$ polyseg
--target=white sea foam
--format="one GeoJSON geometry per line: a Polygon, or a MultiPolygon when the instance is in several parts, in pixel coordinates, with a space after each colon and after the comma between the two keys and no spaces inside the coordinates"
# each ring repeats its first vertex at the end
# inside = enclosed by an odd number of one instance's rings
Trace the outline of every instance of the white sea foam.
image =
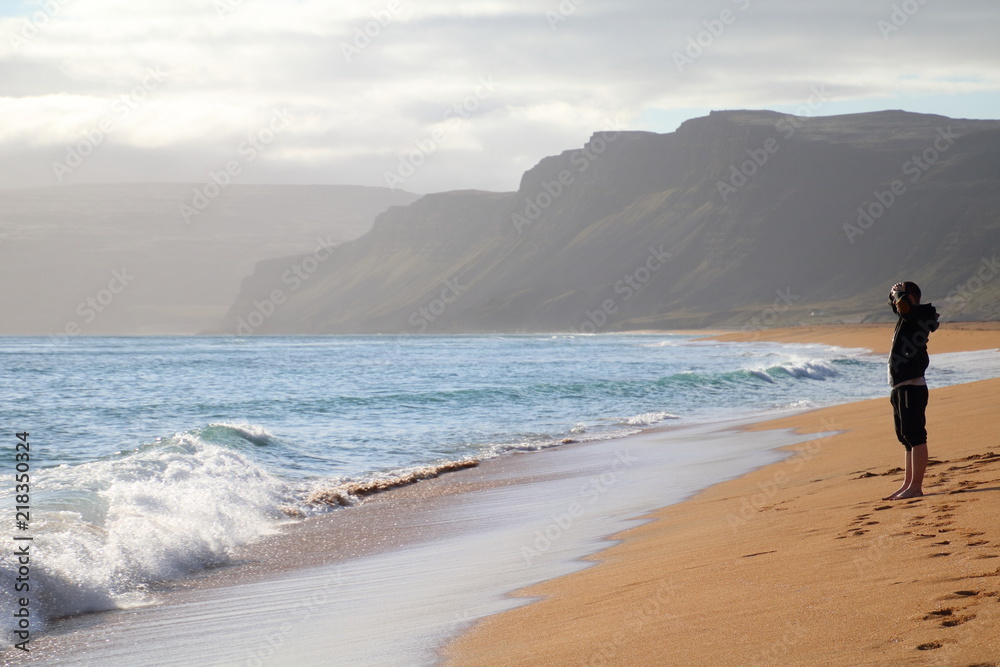
{"type": "Polygon", "coordinates": [[[217,423],[210,423],[208,427],[221,427],[233,430],[241,436],[249,440],[259,439],[260,440],[270,439],[274,437],[266,428],[258,424],[253,424],[246,422],[219,422],[217,423]]]}
{"type": "Polygon", "coordinates": [[[822,380],[838,375],[838,372],[828,360],[824,359],[803,359],[799,358],[778,366],[777,368],[797,378],[806,378],[822,380]]]}
{"type": "Polygon", "coordinates": [[[678,419],[680,417],[664,411],[657,411],[640,414],[632,416],[620,423],[631,426],[650,426],[667,420],[678,419]]]}
{"type": "Polygon", "coordinates": [[[751,368],[746,371],[761,379],[771,383],[775,382],[774,375],[783,373],[796,378],[804,378],[816,380],[824,380],[839,375],[839,373],[829,360],[820,358],[809,358],[793,357],[784,362],[770,365],[765,368],[751,368]]]}
{"type": "MultiPolygon", "coordinates": [[[[231,549],[275,530],[288,517],[280,510],[289,500],[286,486],[239,452],[204,442],[194,434],[182,434],[118,457],[75,466],[61,466],[35,474],[35,487],[45,490],[33,496],[32,520],[31,611],[36,630],[48,619],[94,611],[131,606],[145,600],[154,584],[227,562],[231,549]]],[[[2,608],[11,609],[14,570],[8,561],[0,572],[2,608]]],[[[12,617],[6,616],[3,629],[10,630],[12,617]]]]}
{"type": "Polygon", "coordinates": [[[949,380],[949,376],[960,375],[965,382],[992,378],[1000,376],[1000,351],[993,349],[978,351],[932,354],[928,371],[928,382],[935,387],[949,380]]]}

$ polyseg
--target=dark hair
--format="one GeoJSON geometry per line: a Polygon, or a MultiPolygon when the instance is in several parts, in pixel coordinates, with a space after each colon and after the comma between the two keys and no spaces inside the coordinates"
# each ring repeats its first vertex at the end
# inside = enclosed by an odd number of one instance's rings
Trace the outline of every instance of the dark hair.
{"type": "Polygon", "coordinates": [[[921,291],[919,287],[916,283],[910,281],[906,281],[902,283],[906,293],[913,296],[916,302],[919,303],[921,299],[921,291]]]}

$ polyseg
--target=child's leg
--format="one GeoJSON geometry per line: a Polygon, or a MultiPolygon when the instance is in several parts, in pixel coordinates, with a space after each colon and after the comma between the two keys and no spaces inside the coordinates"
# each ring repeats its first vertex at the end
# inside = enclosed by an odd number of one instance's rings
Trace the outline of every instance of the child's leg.
{"type": "Polygon", "coordinates": [[[922,485],[929,457],[928,452],[928,448],[926,444],[914,446],[909,453],[908,451],[912,471],[907,489],[900,497],[911,497],[922,496],[922,485]]]}
{"type": "Polygon", "coordinates": [[[905,450],[904,461],[904,479],[900,487],[894,492],[888,496],[883,498],[883,500],[894,500],[899,498],[902,494],[908,490],[913,479],[914,468],[913,451],[909,449],[905,450]]]}
{"type": "MultiPolygon", "coordinates": [[[[900,393],[899,389],[894,388],[890,395],[890,402],[892,407],[894,426],[896,436],[900,443],[906,446],[906,441],[901,429],[902,425],[901,418],[900,393]]],[[[904,455],[904,464],[905,476],[902,484],[898,489],[888,496],[884,497],[883,500],[894,500],[904,491],[908,488],[911,477],[912,467],[910,450],[907,448],[904,455]]]]}
{"type": "Polygon", "coordinates": [[[884,499],[889,500],[922,496],[922,484],[928,460],[928,450],[926,445],[925,410],[927,403],[928,391],[926,386],[914,385],[894,389],[891,396],[894,413],[894,421],[897,438],[908,447],[906,452],[904,481],[900,489],[884,499]],[[922,443],[917,445],[905,444],[915,442],[922,443]]]}

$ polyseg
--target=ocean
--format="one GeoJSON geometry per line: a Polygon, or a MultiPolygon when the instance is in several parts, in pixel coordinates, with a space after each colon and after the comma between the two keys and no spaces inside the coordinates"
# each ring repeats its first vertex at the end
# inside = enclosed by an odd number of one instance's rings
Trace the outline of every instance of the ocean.
{"type": "MultiPolygon", "coordinates": [[[[155,601],[156,586],[229,564],[233,549],[276,534],[307,517],[350,510],[371,489],[398,484],[488,459],[562,447],[566,443],[616,439],[657,426],[706,424],[773,415],[888,395],[884,360],[859,349],[764,343],[716,343],[693,335],[609,334],[601,335],[491,335],[435,336],[0,338],[0,423],[5,440],[0,491],[5,512],[4,541],[30,535],[33,637],[37,639],[53,619],[112,609],[140,608],[155,601]],[[15,505],[23,502],[15,485],[17,433],[29,433],[30,521],[20,529],[15,522],[15,505]]],[[[994,355],[972,353],[935,356],[927,379],[932,387],[1000,376],[994,355]]],[[[701,487],[719,480],[713,462],[734,459],[733,450],[705,445],[685,454],[697,460],[701,487]]],[[[9,555],[0,574],[0,605],[15,609],[18,565],[9,555]]],[[[6,613],[2,623],[10,641],[18,620],[6,613]]],[[[763,462],[749,453],[740,468],[748,470],[763,462]]]]}

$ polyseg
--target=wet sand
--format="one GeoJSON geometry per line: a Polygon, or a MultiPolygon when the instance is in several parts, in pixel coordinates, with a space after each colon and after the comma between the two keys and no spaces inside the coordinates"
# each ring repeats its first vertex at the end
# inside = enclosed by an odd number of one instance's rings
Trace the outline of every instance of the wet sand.
{"type": "MultiPolygon", "coordinates": [[[[1000,437],[997,433],[1000,380],[989,381],[932,389],[928,415],[930,464],[922,498],[890,502],[880,500],[900,486],[903,450],[894,437],[887,398],[848,404],[755,425],[753,429],[795,429],[799,432],[841,432],[792,446],[790,458],[703,491],[690,500],[650,513],[647,523],[614,536],[623,542],[594,556],[597,566],[518,591],[539,601],[484,620],[444,650],[450,665],[576,664],[581,665],[772,665],[995,664],[1000,658],[1000,437]]],[[[887,351],[890,325],[798,328],[725,335],[720,339],[823,343],[887,351]]],[[[1000,348],[1000,327],[988,325],[944,325],[931,339],[931,353],[1000,348]]]]}
{"type": "Polygon", "coordinates": [[[31,663],[8,651],[0,654],[2,664],[135,665],[242,665],[331,664],[426,665],[438,663],[440,647],[477,620],[528,602],[509,593],[523,587],[576,572],[591,564],[582,559],[609,546],[607,536],[643,522],[638,518],[667,503],[678,502],[710,484],[784,458],[775,447],[813,438],[786,432],[740,433],[730,423],[653,430],[626,438],[582,443],[504,457],[433,479],[374,495],[360,505],[299,522],[234,554],[235,564],[151,591],[151,605],[67,619],[32,641],[31,663]],[[699,448],[712,450],[714,460],[706,461],[699,448]]]}

